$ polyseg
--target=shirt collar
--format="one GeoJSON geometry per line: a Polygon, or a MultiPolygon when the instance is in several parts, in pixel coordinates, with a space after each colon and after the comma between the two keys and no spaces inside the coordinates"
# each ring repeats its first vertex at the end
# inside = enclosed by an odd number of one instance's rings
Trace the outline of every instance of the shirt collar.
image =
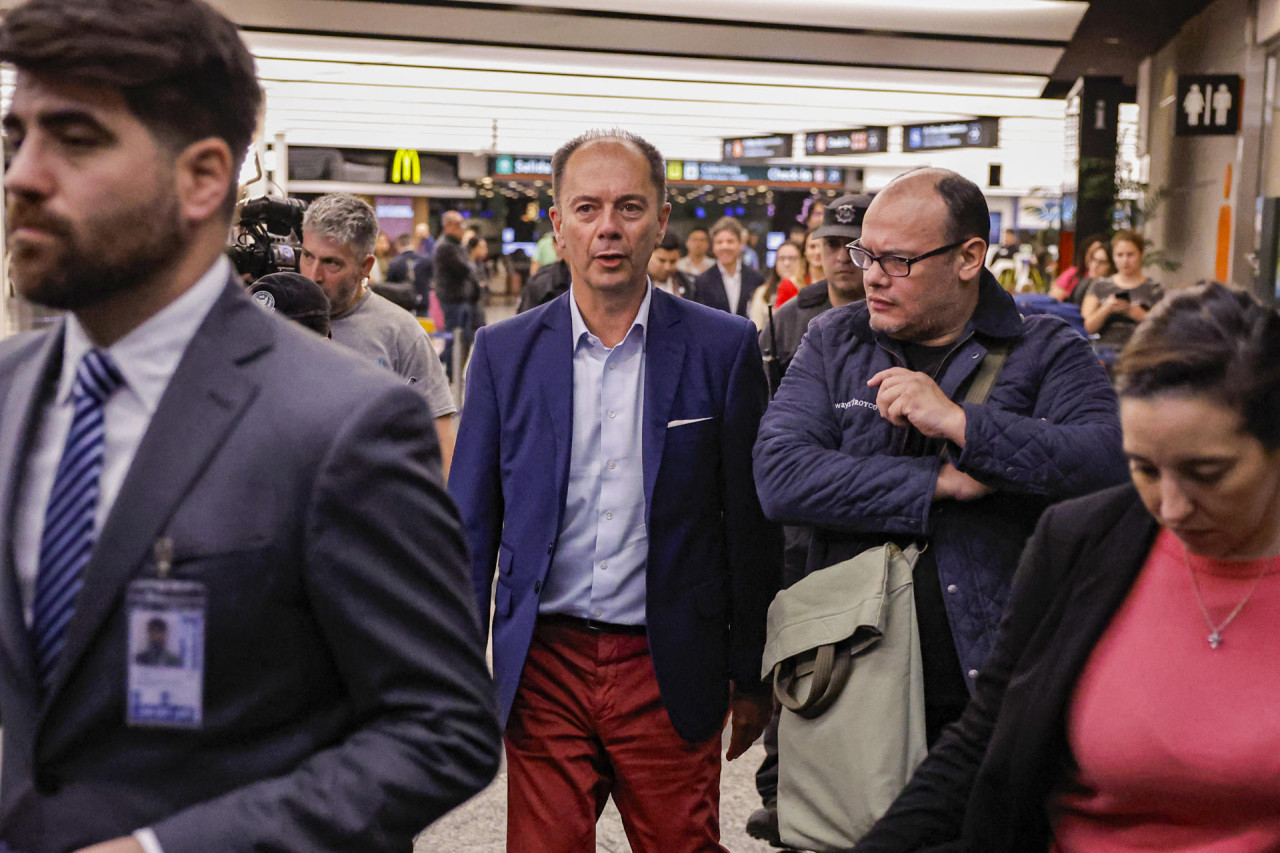
{"type": "Polygon", "coordinates": [[[743,264],[741,258],[736,266],[736,270],[734,273],[730,274],[724,266],[717,261],[716,265],[722,277],[727,280],[732,279],[736,280],[741,277],[743,264]]]}
{"type": "MultiPolygon", "coordinates": [[[[211,268],[187,291],[105,350],[124,377],[125,385],[137,395],[149,414],[153,414],[188,344],[225,287],[232,270],[226,256],[220,256],[211,268]]],[[[85,354],[94,346],[74,314],[68,313],[66,318],[62,367],[57,394],[57,403],[64,406],[70,399],[77,367],[85,354]]]]}
{"type": "MultiPolygon", "coordinates": [[[[571,282],[569,299],[574,346],[575,350],[585,335],[598,343],[599,339],[591,333],[587,327],[578,307],[574,289],[575,285],[571,282]]],[[[651,279],[647,279],[645,296],[638,310],[632,326],[632,331],[639,327],[642,340],[646,335],[653,287],[651,279]]]]}

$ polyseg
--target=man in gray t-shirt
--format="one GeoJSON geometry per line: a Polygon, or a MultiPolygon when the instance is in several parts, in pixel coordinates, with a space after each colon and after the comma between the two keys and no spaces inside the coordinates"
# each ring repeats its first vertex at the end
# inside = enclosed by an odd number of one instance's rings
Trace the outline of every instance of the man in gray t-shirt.
{"type": "Polygon", "coordinates": [[[435,419],[445,478],[449,472],[454,442],[452,417],[456,409],[442,365],[425,330],[411,314],[367,289],[365,281],[374,262],[373,249],[379,227],[372,207],[355,196],[337,193],[320,197],[309,206],[304,217],[301,271],[323,288],[331,306],[331,334],[333,341],[348,347],[372,361],[388,367],[414,385],[425,398],[435,419]]]}

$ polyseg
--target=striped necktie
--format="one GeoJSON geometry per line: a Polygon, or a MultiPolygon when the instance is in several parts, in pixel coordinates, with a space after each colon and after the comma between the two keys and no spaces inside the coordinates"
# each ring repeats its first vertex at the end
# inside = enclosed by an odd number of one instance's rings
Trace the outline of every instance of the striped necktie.
{"type": "Polygon", "coordinates": [[[66,628],[74,613],[75,599],[83,583],[82,573],[96,541],[95,519],[99,496],[99,481],[103,469],[105,441],[104,407],[111,394],[123,384],[123,378],[107,353],[90,349],[78,365],[72,393],[74,412],[47,506],[42,536],[33,606],[32,633],[38,677],[43,688],[48,689],[54,669],[65,642],[66,628]]]}

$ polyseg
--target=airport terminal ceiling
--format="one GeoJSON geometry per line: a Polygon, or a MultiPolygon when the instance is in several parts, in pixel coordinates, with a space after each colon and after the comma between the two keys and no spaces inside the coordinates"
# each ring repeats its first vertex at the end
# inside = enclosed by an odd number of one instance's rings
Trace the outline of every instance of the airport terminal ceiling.
{"type": "MultiPolygon", "coordinates": [[[[283,134],[291,146],[317,145],[433,151],[546,153],[585,128],[618,125],[646,134],[671,158],[717,160],[722,138],[869,126],[889,126],[981,116],[1006,118],[1006,144],[1036,146],[1062,114],[1062,84],[1085,72],[1132,77],[1140,58],[1172,35],[1207,0],[772,0],[653,0],[628,12],[602,0],[486,2],[386,2],[382,0],[212,0],[244,29],[268,94],[266,138],[283,134]]],[[[0,10],[18,1],[0,0],[0,10]]]]}

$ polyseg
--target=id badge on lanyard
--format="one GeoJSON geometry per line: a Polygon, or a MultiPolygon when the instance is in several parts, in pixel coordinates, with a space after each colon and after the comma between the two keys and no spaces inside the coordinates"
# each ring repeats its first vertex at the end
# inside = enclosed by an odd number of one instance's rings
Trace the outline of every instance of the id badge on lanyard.
{"type": "Polygon", "coordinates": [[[128,585],[126,600],[128,626],[126,722],[128,726],[199,729],[203,720],[203,689],[205,662],[205,629],[208,593],[204,583],[170,578],[173,555],[172,539],[160,538],[154,546],[156,578],[139,578],[128,585]]]}

